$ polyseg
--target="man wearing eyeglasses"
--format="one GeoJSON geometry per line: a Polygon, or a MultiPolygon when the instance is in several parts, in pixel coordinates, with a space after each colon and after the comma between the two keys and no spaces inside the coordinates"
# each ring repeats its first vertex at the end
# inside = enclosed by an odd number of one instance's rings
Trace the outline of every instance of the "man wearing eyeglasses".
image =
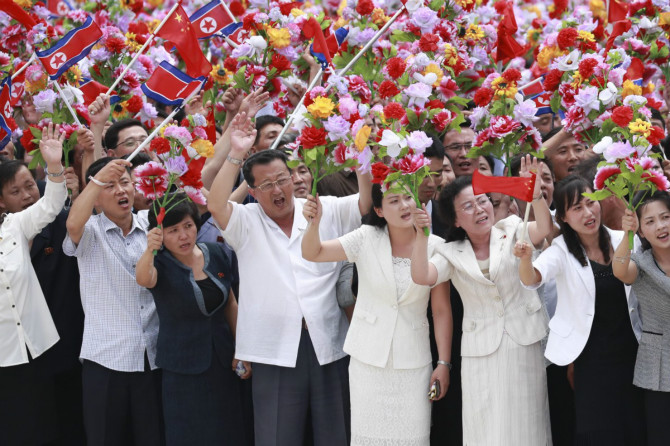
{"type": "MultiPolygon", "coordinates": [[[[294,181],[284,153],[278,150],[267,150],[254,154],[244,161],[243,174],[257,203],[242,205],[230,202],[229,198],[244,158],[255,139],[256,131],[244,112],[231,122],[231,150],[212,186],[208,201],[208,208],[221,230],[222,235],[235,251],[238,257],[240,275],[240,293],[235,358],[253,362],[253,388],[255,439],[257,445],[291,446],[302,445],[307,421],[310,417],[314,444],[320,446],[345,446],[349,444],[350,424],[348,373],[348,361],[342,348],[349,324],[336,299],[336,285],[341,267],[340,263],[313,263],[302,259],[301,240],[308,223],[302,215],[303,199],[295,199],[293,195],[294,181]]],[[[361,214],[371,209],[371,182],[369,177],[359,176],[359,195],[344,197],[321,197],[322,206],[321,235],[324,239],[333,239],[360,227],[361,214]]]]}
{"type": "Polygon", "coordinates": [[[115,157],[120,157],[132,153],[148,136],[147,130],[140,121],[132,119],[126,119],[115,123],[108,129],[104,137],[104,141],[108,156],[115,157]]]}
{"type": "Polygon", "coordinates": [[[443,143],[446,153],[450,156],[453,161],[452,165],[455,176],[472,175],[478,167],[477,159],[467,158],[467,154],[472,146],[475,138],[475,132],[471,129],[469,119],[462,123],[459,130],[451,130],[444,135],[443,139],[443,143]]]}

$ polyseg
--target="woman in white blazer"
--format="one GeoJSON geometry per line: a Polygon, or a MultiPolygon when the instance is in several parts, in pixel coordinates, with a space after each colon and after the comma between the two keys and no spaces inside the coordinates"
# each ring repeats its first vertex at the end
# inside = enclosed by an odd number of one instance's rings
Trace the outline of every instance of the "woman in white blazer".
{"type": "MultiPolygon", "coordinates": [[[[380,186],[376,183],[372,189],[373,208],[364,218],[361,228],[335,240],[321,242],[319,232],[321,209],[320,203],[310,196],[304,207],[305,218],[310,222],[303,237],[302,246],[304,259],[317,262],[348,261],[355,263],[358,269],[358,294],[352,321],[345,342],[344,351],[351,356],[349,369],[352,445],[389,444],[400,446],[428,446],[430,442],[430,422],[431,408],[428,394],[432,383],[439,381],[440,391],[435,400],[445,396],[449,382],[452,326],[448,284],[443,284],[433,289],[413,283],[410,276],[410,257],[415,239],[412,212],[415,207],[412,196],[393,193],[383,196],[380,186]],[[437,367],[432,370],[427,311],[430,298],[434,318],[435,336],[440,356],[437,367]]],[[[444,241],[440,238],[430,235],[429,252],[444,241]]]]}
{"type": "MultiPolygon", "coordinates": [[[[547,333],[547,318],[537,293],[523,288],[519,282],[517,261],[512,254],[514,243],[522,234],[523,222],[518,216],[510,216],[494,224],[493,207],[487,195],[474,195],[469,175],[458,178],[444,189],[440,198],[440,207],[450,231],[450,242],[439,247],[431,257],[426,238],[419,230],[412,259],[412,278],[417,283],[428,285],[452,280],[461,297],[464,306],[462,347],[463,445],[507,446],[511,445],[542,446],[551,444],[546,376],[541,341],[547,333]]],[[[541,195],[540,182],[536,182],[532,206],[537,220],[529,224],[525,238],[536,244],[541,244],[552,228],[550,212],[541,195]]],[[[417,228],[428,224],[426,215],[417,212],[417,228]]],[[[523,159],[521,175],[529,175],[527,167],[530,159],[523,159]]],[[[537,161],[532,161],[532,167],[537,169],[537,161]]]]}
{"type": "Polygon", "coordinates": [[[520,257],[519,272],[524,286],[534,289],[550,279],[555,279],[558,297],[556,311],[549,324],[550,331],[545,356],[552,362],[559,365],[573,364],[574,378],[576,421],[575,444],[645,445],[644,407],[641,392],[633,386],[633,373],[641,327],[636,296],[612,273],[613,246],[617,246],[626,234],[621,231],[612,231],[601,224],[601,204],[581,195],[592,190],[587,181],[580,177],[570,175],[557,184],[554,194],[556,215],[562,234],[531,264],[531,247],[518,245],[514,253],[520,257]]]}

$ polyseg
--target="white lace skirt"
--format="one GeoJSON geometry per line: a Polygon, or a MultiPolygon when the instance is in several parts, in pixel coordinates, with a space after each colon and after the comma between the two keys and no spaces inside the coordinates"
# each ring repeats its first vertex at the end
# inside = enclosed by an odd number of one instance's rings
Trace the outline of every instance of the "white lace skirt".
{"type": "Polygon", "coordinates": [[[430,440],[431,404],[428,398],[429,384],[432,368],[430,364],[418,369],[393,369],[388,366],[393,363],[391,357],[386,368],[378,368],[361,362],[352,357],[350,361],[349,370],[351,409],[352,446],[429,446],[430,440]]]}

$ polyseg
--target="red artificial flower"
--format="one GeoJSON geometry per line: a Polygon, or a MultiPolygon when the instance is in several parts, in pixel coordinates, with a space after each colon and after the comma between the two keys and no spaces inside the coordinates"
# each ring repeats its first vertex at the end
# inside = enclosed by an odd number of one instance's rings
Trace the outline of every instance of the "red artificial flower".
{"type": "Polygon", "coordinates": [[[399,104],[395,102],[391,102],[385,106],[383,110],[384,115],[385,119],[392,119],[401,120],[406,114],[405,109],[399,104]]]}
{"type": "Polygon", "coordinates": [[[194,168],[193,163],[191,163],[187,172],[183,174],[180,178],[183,186],[190,186],[196,189],[202,189],[203,185],[201,177],[201,170],[194,168]]]}
{"type": "Polygon", "coordinates": [[[251,13],[247,15],[242,19],[243,25],[243,29],[247,31],[249,31],[256,28],[255,17],[255,13],[251,13]]]}
{"type": "Polygon", "coordinates": [[[443,102],[438,99],[433,99],[425,104],[425,108],[433,110],[434,109],[443,109],[445,105],[444,104],[443,102]]]}
{"type": "Polygon", "coordinates": [[[586,58],[579,62],[578,67],[579,73],[582,79],[587,79],[591,77],[594,73],[594,68],[598,65],[598,61],[593,58],[586,58]]]}
{"type": "Polygon", "coordinates": [[[652,126],[650,130],[650,134],[647,138],[650,144],[655,145],[659,145],[661,141],[661,140],[665,138],[665,134],[664,130],[660,127],[656,126],[652,126]]]}
{"type": "Polygon", "coordinates": [[[270,67],[274,67],[278,73],[282,73],[284,71],[291,70],[292,63],[284,56],[278,53],[274,53],[271,60],[270,67]]]}
{"type": "Polygon", "coordinates": [[[595,176],[594,182],[594,186],[596,190],[600,190],[604,189],[605,185],[605,181],[614,175],[618,175],[622,172],[618,166],[603,166],[598,169],[595,176]]]}
{"type": "Polygon", "coordinates": [[[375,184],[383,184],[389,174],[391,170],[388,166],[381,162],[377,162],[371,165],[371,172],[373,177],[372,182],[375,184]]]}
{"type": "Polygon", "coordinates": [[[20,142],[24,149],[26,154],[38,148],[32,141],[34,137],[30,129],[31,128],[39,128],[36,126],[32,125],[25,129],[21,138],[20,137],[20,142]]]}
{"type": "Polygon", "coordinates": [[[573,28],[563,28],[559,33],[556,40],[560,50],[564,50],[568,49],[574,46],[576,42],[578,35],[578,31],[573,28]]]}
{"type": "Polygon", "coordinates": [[[137,181],[136,184],[136,189],[144,196],[148,199],[153,200],[164,195],[167,190],[168,184],[168,172],[162,165],[154,161],[151,161],[136,168],[134,172],[137,181]]]}
{"type": "Polygon", "coordinates": [[[359,0],[357,6],[356,5],[356,10],[360,15],[365,16],[366,16],[372,13],[374,9],[374,5],[372,1],[373,0],[359,0]]]}
{"type": "Polygon", "coordinates": [[[454,115],[448,110],[444,110],[439,113],[433,117],[431,121],[433,125],[438,132],[443,132],[449,124],[450,125],[454,118],[454,115]]]}
{"type": "Polygon", "coordinates": [[[166,138],[160,137],[156,137],[151,141],[150,145],[150,149],[159,155],[169,152],[171,147],[169,142],[166,138]]]}
{"type": "Polygon", "coordinates": [[[438,49],[438,44],[440,40],[437,35],[430,33],[422,35],[419,41],[419,48],[424,52],[436,52],[438,49]]]}
{"type": "Polygon", "coordinates": [[[426,165],[427,159],[421,154],[415,154],[411,155],[409,154],[399,160],[393,161],[393,167],[398,170],[405,174],[411,174],[416,172],[426,165]]]}
{"type": "Polygon", "coordinates": [[[490,123],[490,127],[493,137],[503,137],[512,132],[520,128],[521,124],[508,116],[492,116],[490,123]]]}
{"type": "Polygon", "coordinates": [[[502,73],[502,77],[509,83],[514,82],[518,82],[521,78],[521,74],[518,69],[513,68],[511,68],[506,70],[502,73]]]}
{"type": "Polygon", "coordinates": [[[378,89],[380,97],[383,99],[388,99],[386,98],[392,97],[400,93],[400,91],[397,87],[395,83],[389,80],[384,80],[380,85],[378,89]]]}
{"type": "Polygon", "coordinates": [[[613,109],[610,117],[614,123],[621,127],[626,128],[629,124],[633,118],[633,111],[631,107],[627,106],[618,106],[613,109]]]}
{"type": "Polygon", "coordinates": [[[236,58],[229,57],[225,59],[223,66],[226,70],[233,72],[237,72],[238,62],[236,58]]]}
{"type": "Polygon", "coordinates": [[[568,0],[554,0],[554,10],[549,13],[549,17],[553,19],[559,19],[567,9],[568,5],[568,0]]]}
{"type": "Polygon", "coordinates": [[[642,174],[642,180],[646,182],[650,182],[654,184],[658,190],[667,191],[670,187],[670,183],[667,179],[662,173],[655,171],[648,171],[642,174]]]}
{"type": "Polygon", "coordinates": [[[406,63],[402,58],[398,57],[394,57],[389,59],[386,65],[387,72],[391,78],[396,79],[400,77],[405,73],[406,67],[406,63]]]}
{"type": "Polygon", "coordinates": [[[454,80],[449,77],[445,76],[440,83],[438,87],[439,90],[446,99],[449,99],[457,95],[459,89],[458,85],[454,80]]]}
{"type": "Polygon", "coordinates": [[[577,92],[572,85],[565,83],[560,85],[558,90],[563,104],[566,108],[570,108],[575,102],[574,98],[577,92]]]}
{"type": "Polygon", "coordinates": [[[148,27],[145,22],[139,21],[132,21],[128,26],[128,31],[131,33],[135,34],[136,36],[149,34],[149,31],[148,27]]]}
{"type": "Polygon", "coordinates": [[[299,2],[290,2],[288,3],[280,3],[279,6],[281,14],[285,16],[289,16],[292,10],[295,9],[299,9],[303,5],[299,2]]]}
{"type": "Polygon", "coordinates": [[[302,131],[300,135],[300,145],[305,149],[311,149],[318,146],[325,146],[326,144],[327,131],[323,128],[305,127],[302,131]]]}
{"type": "Polygon", "coordinates": [[[235,1],[230,2],[229,7],[234,16],[239,17],[244,15],[246,11],[245,7],[243,5],[240,1],[235,0],[235,1]]]}
{"type": "Polygon", "coordinates": [[[651,97],[647,97],[647,107],[659,110],[662,108],[663,104],[663,103],[651,97]]]}
{"type": "Polygon", "coordinates": [[[361,103],[366,104],[370,102],[371,98],[371,92],[367,84],[364,79],[360,76],[356,75],[351,75],[353,76],[349,76],[349,89],[352,93],[356,93],[359,97],[361,103]]]}
{"type": "Polygon", "coordinates": [[[606,83],[604,77],[605,76],[599,75],[595,77],[588,83],[592,86],[594,86],[598,88],[602,88],[605,87],[606,83]]]}
{"type": "Polygon", "coordinates": [[[474,100],[476,106],[483,107],[488,105],[491,101],[493,97],[494,93],[492,89],[484,87],[480,87],[475,93],[474,100]]]}
{"type": "Polygon", "coordinates": [[[553,92],[557,90],[560,84],[563,74],[563,72],[557,69],[552,69],[545,77],[543,84],[544,90],[548,92],[553,92]]]}
{"type": "Polygon", "coordinates": [[[136,95],[133,95],[126,103],[126,109],[131,113],[135,114],[139,112],[142,108],[143,106],[143,102],[140,96],[136,95]]]}
{"type": "Polygon", "coordinates": [[[111,37],[106,40],[105,45],[106,49],[111,52],[116,53],[120,53],[126,48],[125,40],[117,37],[111,37]]]}
{"type": "Polygon", "coordinates": [[[344,143],[340,142],[334,150],[333,153],[333,158],[335,162],[335,164],[340,165],[344,164],[347,161],[346,156],[346,146],[344,143]]]}

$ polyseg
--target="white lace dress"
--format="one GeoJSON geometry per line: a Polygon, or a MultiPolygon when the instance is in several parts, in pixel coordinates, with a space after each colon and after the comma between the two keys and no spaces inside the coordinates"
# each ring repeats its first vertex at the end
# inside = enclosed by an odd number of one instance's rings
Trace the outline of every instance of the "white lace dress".
{"type": "MultiPolygon", "coordinates": [[[[350,361],[349,372],[350,383],[352,446],[428,446],[430,441],[430,423],[431,407],[428,397],[429,383],[432,370],[431,364],[417,369],[393,369],[392,348],[385,368],[378,368],[359,361],[352,357],[350,361]]],[[[410,283],[410,259],[393,257],[393,270],[396,281],[397,295],[402,296],[410,283]]]]}

